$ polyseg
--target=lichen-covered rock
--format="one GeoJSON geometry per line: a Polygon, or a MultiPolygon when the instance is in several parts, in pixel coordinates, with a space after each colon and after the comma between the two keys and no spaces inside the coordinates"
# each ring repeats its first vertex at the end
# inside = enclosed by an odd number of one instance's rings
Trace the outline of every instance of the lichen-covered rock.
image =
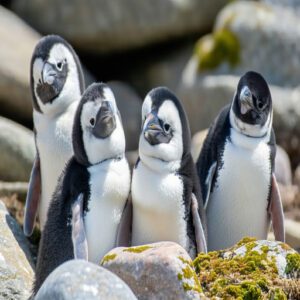
{"type": "Polygon", "coordinates": [[[33,265],[31,255],[28,246],[26,238],[25,238],[21,229],[15,220],[10,216],[1,200],[0,202],[0,299],[12,299],[17,300],[26,299],[30,296],[32,283],[34,274],[32,267],[33,265]]]}
{"type": "Polygon", "coordinates": [[[213,33],[200,40],[196,46],[195,55],[198,59],[198,71],[215,70],[219,73],[226,74],[241,74],[248,70],[255,70],[264,74],[264,75],[271,84],[282,86],[298,86],[300,74],[300,46],[298,42],[300,35],[300,28],[297,15],[290,9],[276,9],[272,6],[267,4],[254,1],[237,1],[226,6],[219,14],[216,20],[213,33]],[[278,62],[285,62],[280,64],[280,68],[278,68],[278,62]]]}
{"type": "Polygon", "coordinates": [[[103,259],[101,264],[124,280],[134,292],[138,299],[202,299],[203,295],[201,287],[192,265],[192,261],[186,251],[180,246],[175,243],[169,242],[162,242],[152,244],[128,248],[121,247],[111,250],[103,259]]]}
{"type": "Polygon", "coordinates": [[[141,124],[141,116],[142,100],[137,94],[133,88],[125,83],[118,81],[110,81],[108,83],[114,93],[118,108],[120,112],[123,122],[124,131],[126,139],[126,150],[134,150],[138,148],[138,144],[140,132],[141,124]]]}
{"type": "Polygon", "coordinates": [[[27,22],[37,28],[42,32],[46,32],[50,33],[55,32],[65,37],[75,46],[85,50],[94,51],[102,51],[121,50],[143,46],[196,32],[202,32],[210,28],[218,11],[226,4],[227,0],[188,0],[184,1],[166,0],[153,0],[149,1],[131,0],[119,0],[109,1],[105,0],[95,1],[91,0],[85,1],[73,1],[63,0],[49,1],[32,0],[28,1],[22,0],[14,0],[12,3],[12,9],[22,16],[27,22]]]}
{"type": "Polygon", "coordinates": [[[1,42],[0,53],[0,97],[1,115],[5,115],[16,120],[28,122],[32,119],[32,109],[30,88],[29,87],[30,63],[32,52],[39,38],[39,34],[29,27],[26,23],[13,13],[0,5],[0,38],[1,42]]]}
{"type": "Polygon", "coordinates": [[[0,151],[1,155],[0,166],[0,179],[7,181],[28,181],[29,179],[32,166],[35,155],[35,149],[33,133],[26,128],[12,121],[2,117],[0,117],[0,151]]]}
{"type": "Polygon", "coordinates": [[[291,248],[287,244],[271,241],[257,241],[251,238],[245,238],[233,247],[225,250],[212,252],[205,254],[199,254],[194,261],[194,266],[198,275],[204,291],[207,297],[218,297],[224,299],[299,299],[300,295],[300,254],[291,248]]]}
{"type": "Polygon", "coordinates": [[[48,277],[41,287],[34,300],[86,300],[84,299],[93,300],[101,299],[110,300],[138,300],[128,286],[119,278],[109,271],[99,266],[83,260],[72,260],[63,264],[54,270],[48,277]]]}

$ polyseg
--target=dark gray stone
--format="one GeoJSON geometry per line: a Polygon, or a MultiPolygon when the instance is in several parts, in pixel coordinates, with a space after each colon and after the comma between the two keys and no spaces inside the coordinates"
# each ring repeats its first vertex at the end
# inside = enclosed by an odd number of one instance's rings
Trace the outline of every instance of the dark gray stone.
{"type": "Polygon", "coordinates": [[[137,300],[130,288],[118,277],[109,271],[95,264],[82,260],[72,260],[63,264],[54,270],[48,277],[41,287],[34,300],[94,300],[98,299],[109,300],[137,300]]]}

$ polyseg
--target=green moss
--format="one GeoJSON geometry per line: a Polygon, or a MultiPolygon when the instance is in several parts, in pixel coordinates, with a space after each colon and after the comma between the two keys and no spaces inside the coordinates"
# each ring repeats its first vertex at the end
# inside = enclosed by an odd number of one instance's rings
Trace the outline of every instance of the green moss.
{"type": "Polygon", "coordinates": [[[291,254],[287,254],[286,258],[287,262],[286,269],[285,267],[285,272],[287,275],[291,274],[295,274],[299,276],[300,276],[300,254],[298,253],[289,253],[291,254]]]}
{"type": "Polygon", "coordinates": [[[103,264],[108,262],[109,261],[114,260],[116,258],[117,254],[113,253],[115,254],[109,254],[105,255],[101,261],[101,263],[99,264],[103,265],[103,264]]]}
{"type": "Polygon", "coordinates": [[[180,256],[178,256],[178,258],[183,264],[184,265],[180,274],[179,272],[177,275],[178,280],[182,282],[182,286],[185,291],[189,291],[192,290],[197,292],[199,293],[203,292],[198,278],[193,266],[192,262],[180,256]]]}
{"type": "Polygon", "coordinates": [[[127,248],[122,251],[124,252],[139,253],[141,253],[149,249],[153,248],[153,247],[146,245],[142,246],[140,246],[127,248]]]}
{"type": "MultiPolygon", "coordinates": [[[[286,299],[287,290],[281,285],[282,281],[279,278],[275,257],[269,257],[268,254],[270,250],[267,245],[263,245],[256,251],[257,242],[252,238],[245,238],[233,247],[225,251],[211,252],[207,254],[202,253],[198,255],[193,264],[202,286],[205,295],[209,298],[218,297],[222,299],[279,299],[277,300],[286,299]],[[242,247],[245,249],[245,255],[240,255],[234,254],[234,251],[242,247]],[[228,256],[227,251],[232,254],[228,256]]],[[[298,266],[298,256],[294,257],[290,256],[290,266],[298,266]]]]}
{"type": "Polygon", "coordinates": [[[232,67],[235,67],[239,63],[240,59],[240,44],[237,36],[231,31],[227,28],[223,28],[216,31],[211,36],[207,36],[199,40],[195,48],[195,53],[199,60],[198,70],[200,71],[211,70],[216,68],[225,61],[232,67]]]}

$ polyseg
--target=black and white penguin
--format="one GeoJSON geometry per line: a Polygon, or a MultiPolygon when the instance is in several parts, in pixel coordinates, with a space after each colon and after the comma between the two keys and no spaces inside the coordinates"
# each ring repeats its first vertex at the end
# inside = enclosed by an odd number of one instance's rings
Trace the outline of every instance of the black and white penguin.
{"type": "Polygon", "coordinates": [[[49,35],[41,39],[35,48],[32,58],[30,75],[31,81],[31,87],[33,102],[33,113],[34,129],[37,155],[31,173],[29,189],[27,196],[26,202],[24,222],[24,233],[29,237],[32,233],[36,216],[38,212],[41,228],[43,228],[46,221],[47,212],[51,198],[56,186],[59,177],[66,164],[73,154],[71,137],[72,135],[72,128],[75,112],[85,87],[83,75],[80,62],[72,47],[61,37],[54,35],[49,35]]]}
{"type": "Polygon", "coordinates": [[[125,136],[115,99],[111,90],[106,84],[99,83],[90,85],[83,95],[75,115],[73,131],[73,141],[74,155],[68,163],[60,179],[50,204],[47,221],[45,225],[40,244],[36,272],[36,278],[34,288],[35,294],[49,273],[65,261],[75,258],[85,259],[99,264],[104,255],[118,244],[118,237],[120,220],[130,191],[130,173],[129,166],[125,157],[125,136]]]}
{"type": "Polygon", "coordinates": [[[284,241],[284,222],[281,200],[274,172],[274,162],[276,150],[275,136],[272,127],[272,99],[268,85],[263,77],[255,72],[247,72],[239,81],[232,103],[223,109],[212,125],[204,142],[203,147],[197,162],[197,167],[207,216],[208,238],[208,251],[223,249],[231,246],[247,235],[266,240],[271,218],[276,240],[284,241]]]}
{"type": "Polygon", "coordinates": [[[142,119],[143,123],[139,143],[139,158],[133,171],[132,184],[131,188],[133,211],[132,236],[132,246],[161,241],[171,241],[176,242],[185,248],[193,258],[199,252],[206,252],[206,241],[204,219],[204,213],[197,173],[190,151],[191,143],[191,136],[188,121],[184,110],[180,102],[173,93],[166,88],[158,87],[149,92],[144,101],[142,108],[142,119]]]}

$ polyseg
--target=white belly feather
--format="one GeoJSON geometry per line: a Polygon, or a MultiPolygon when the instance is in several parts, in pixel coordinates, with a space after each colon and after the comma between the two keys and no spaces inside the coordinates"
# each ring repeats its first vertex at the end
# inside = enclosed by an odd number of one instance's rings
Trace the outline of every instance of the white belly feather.
{"type": "Polygon", "coordinates": [[[72,135],[73,121],[78,102],[75,102],[71,104],[66,112],[56,118],[49,118],[45,115],[34,112],[34,122],[37,133],[36,139],[41,165],[41,200],[39,204],[39,216],[41,227],[42,229],[46,221],[47,213],[52,196],[57,184],[57,181],[63,170],[66,164],[73,154],[72,143],[72,135]]]}
{"type": "Polygon", "coordinates": [[[139,245],[161,241],[173,241],[179,243],[187,250],[188,246],[186,223],[184,219],[183,188],[183,183],[179,176],[173,173],[158,173],[149,169],[140,161],[138,167],[134,169],[132,181],[133,220],[132,233],[132,245],[139,245]]]}
{"type": "Polygon", "coordinates": [[[89,261],[99,264],[103,256],[115,246],[116,233],[124,206],[128,197],[130,189],[130,172],[128,164],[124,158],[118,161],[114,161],[110,160],[88,168],[90,175],[90,197],[88,205],[89,210],[84,217],[84,221],[88,245],[88,257],[89,261]]]}
{"type": "MultiPolygon", "coordinates": [[[[245,147],[237,146],[227,140],[224,151],[223,160],[224,164],[218,175],[217,183],[210,197],[207,209],[208,233],[208,250],[223,249],[233,245],[245,236],[252,236],[261,239],[266,239],[269,226],[269,220],[267,211],[270,180],[270,172],[271,168],[270,161],[270,149],[264,140],[256,142],[253,139],[246,142],[245,147]]],[[[245,137],[244,143],[249,138],[245,137]]]]}

